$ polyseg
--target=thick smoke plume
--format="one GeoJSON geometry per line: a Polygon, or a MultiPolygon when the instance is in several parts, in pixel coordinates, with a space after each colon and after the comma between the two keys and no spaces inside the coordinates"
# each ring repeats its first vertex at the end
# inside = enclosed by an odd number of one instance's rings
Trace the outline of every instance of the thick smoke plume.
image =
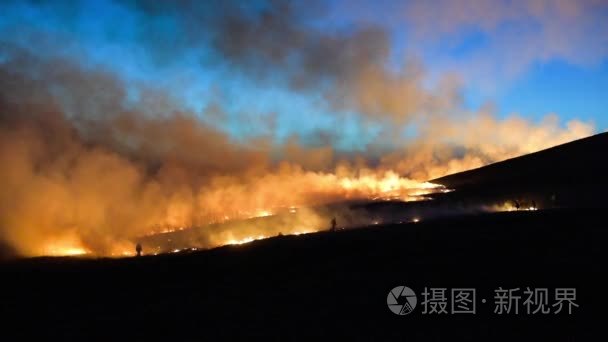
{"type": "MultiPolygon", "coordinates": [[[[466,112],[459,100],[459,83],[449,76],[433,91],[423,86],[424,68],[408,66],[399,71],[386,68],[390,48],[384,31],[369,27],[353,33],[325,33],[303,25],[293,7],[271,3],[255,17],[231,8],[221,7],[214,20],[199,22],[197,2],[190,3],[194,8],[136,6],[140,11],[174,11],[183,19],[186,45],[202,44],[194,33],[210,27],[207,40],[221,56],[251,77],[264,79],[278,72],[292,91],[304,93],[320,92],[333,111],[354,110],[361,114],[360,125],[380,124],[384,136],[357,156],[337,151],[329,144],[313,147],[298,143],[297,136],[281,145],[271,135],[237,142],[217,128],[198,119],[198,114],[186,111],[164,89],[138,85],[139,99],[130,98],[126,83],[110,70],[86,68],[80,61],[51,53],[43,56],[7,43],[0,45],[0,213],[0,238],[22,255],[66,254],[82,251],[100,255],[118,254],[131,250],[134,239],[151,233],[268,214],[273,211],[350,199],[418,195],[426,180],[559,144],[593,134],[593,126],[573,120],[563,129],[557,119],[550,117],[537,125],[516,117],[500,120],[489,110],[466,112]],[[415,125],[418,133],[413,138],[398,134],[408,125],[415,125]]],[[[231,238],[247,235],[247,227],[240,227],[243,231],[215,236],[209,231],[210,246],[228,242],[231,238]]],[[[318,229],[329,219],[315,212],[306,217],[318,229]]],[[[302,229],[297,224],[287,227],[271,227],[268,231],[294,232],[302,229]]]]}

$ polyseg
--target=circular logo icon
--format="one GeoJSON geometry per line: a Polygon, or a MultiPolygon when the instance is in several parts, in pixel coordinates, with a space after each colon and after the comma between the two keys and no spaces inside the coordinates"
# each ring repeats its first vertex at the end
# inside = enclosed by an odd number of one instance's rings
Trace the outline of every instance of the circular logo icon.
{"type": "Polygon", "coordinates": [[[406,315],[412,312],[415,308],[417,304],[417,299],[416,295],[414,291],[408,287],[404,286],[397,286],[388,293],[387,300],[387,304],[390,310],[394,313],[398,315],[406,315]]]}

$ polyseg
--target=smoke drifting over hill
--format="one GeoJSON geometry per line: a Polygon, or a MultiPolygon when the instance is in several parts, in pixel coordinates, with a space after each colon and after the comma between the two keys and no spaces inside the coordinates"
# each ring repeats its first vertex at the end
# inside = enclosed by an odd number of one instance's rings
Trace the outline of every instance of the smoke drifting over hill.
{"type": "MultiPolygon", "coordinates": [[[[300,19],[321,10],[315,8],[306,10],[272,2],[252,13],[233,4],[216,6],[212,21],[200,2],[158,5],[131,3],[127,5],[156,16],[161,11],[179,14],[181,38],[176,46],[204,46],[220,57],[217,64],[228,64],[266,85],[276,74],[290,91],[303,94],[321,94],[322,104],[338,116],[347,111],[356,111],[359,125],[381,127],[379,138],[357,154],[335,148],[330,137],[325,144],[307,145],[296,136],[281,143],[271,134],[238,140],[203,118],[228,108],[208,108],[200,114],[186,110],[173,95],[161,86],[129,83],[113,70],[88,66],[78,57],[62,55],[60,45],[42,55],[2,39],[0,50],[0,238],[24,255],[68,254],[82,251],[105,256],[131,250],[133,238],[155,232],[260,215],[282,208],[298,207],[347,199],[395,196],[409,200],[431,186],[425,180],[538,150],[592,134],[593,126],[574,120],[563,126],[554,115],[537,124],[516,116],[501,119],[490,109],[466,111],[460,98],[460,81],[449,75],[432,90],[423,85],[426,76],[423,66],[408,64],[397,70],[387,67],[390,47],[385,32],[376,27],[363,27],[350,33],[329,33],[304,25],[300,19]],[[411,125],[417,130],[415,135],[402,134],[411,125]]],[[[144,50],[162,61],[162,44],[144,50]]],[[[318,132],[318,136],[339,137],[340,129],[318,132]]],[[[48,36],[38,37],[45,47],[53,47],[48,36]]],[[[314,218],[314,222],[328,222],[327,218],[314,218]]],[[[295,227],[284,227],[285,234],[295,227]]],[[[263,122],[271,130],[272,122],[263,122]]]]}

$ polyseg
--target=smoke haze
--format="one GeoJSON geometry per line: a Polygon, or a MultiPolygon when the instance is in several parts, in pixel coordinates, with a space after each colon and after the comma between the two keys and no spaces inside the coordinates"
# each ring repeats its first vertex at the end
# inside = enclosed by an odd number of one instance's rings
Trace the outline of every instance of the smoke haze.
{"type": "MultiPolygon", "coordinates": [[[[549,115],[539,123],[514,115],[502,119],[490,106],[475,110],[466,109],[461,98],[462,81],[455,75],[446,75],[434,86],[425,85],[426,73],[422,62],[404,62],[397,68],[387,66],[391,48],[387,35],[381,28],[369,25],[347,32],[326,32],[305,23],[306,18],[324,15],[320,5],[307,8],[285,2],[269,2],[253,11],[231,2],[214,4],[212,16],[208,12],[210,4],[197,2],[156,3],[133,1],[123,5],[154,16],[172,12],[179,19],[179,37],[170,50],[175,55],[192,46],[218,58],[201,60],[201,66],[229,65],[247,78],[264,85],[274,84],[304,96],[315,96],[318,107],[334,116],[337,122],[352,120],[363,130],[376,130],[376,137],[356,152],[334,146],[342,138],[340,126],[332,130],[316,129],[312,135],[291,134],[288,139],[277,139],[278,126],[273,115],[259,116],[252,112],[234,112],[220,100],[196,113],[181,104],[176,89],[125,80],[115,70],[98,65],[91,67],[82,56],[65,56],[65,44],[55,45],[54,36],[42,33],[34,38],[47,50],[43,53],[18,45],[9,37],[0,36],[0,238],[22,255],[69,254],[72,249],[99,255],[119,254],[131,250],[134,239],[157,232],[264,215],[291,207],[301,207],[350,199],[368,199],[390,194],[406,199],[417,195],[430,179],[535,151],[593,134],[594,125],[575,120],[562,124],[556,115],[549,115]],[[244,122],[254,119],[267,133],[235,138],[218,124],[229,114],[244,122]],[[403,134],[413,128],[416,134],[403,134]]],[[[152,24],[141,46],[160,66],[169,63],[164,39],[152,24]]],[[[245,226],[236,231],[206,237],[210,246],[226,243],[238,236],[249,235],[245,226]]],[[[322,229],[329,219],[311,211],[306,224],[322,229]]],[[[302,227],[290,222],[290,227],[269,227],[267,235],[302,231],[302,227]]],[[[251,234],[264,234],[257,228],[251,234]]]]}

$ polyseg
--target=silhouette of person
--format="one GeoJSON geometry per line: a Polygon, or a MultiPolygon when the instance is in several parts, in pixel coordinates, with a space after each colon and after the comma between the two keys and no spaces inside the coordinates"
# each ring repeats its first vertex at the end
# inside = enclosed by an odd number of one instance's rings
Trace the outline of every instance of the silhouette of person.
{"type": "Polygon", "coordinates": [[[514,202],[516,210],[520,210],[521,205],[520,204],[518,200],[515,200],[514,202]]]}
{"type": "Polygon", "coordinates": [[[337,224],[336,219],[334,216],[331,221],[331,232],[336,231],[336,228],[337,224]]]}
{"type": "Polygon", "coordinates": [[[137,243],[136,248],[137,255],[138,257],[141,256],[142,250],[143,249],[141,244],[139,243],[137,243]]]}

